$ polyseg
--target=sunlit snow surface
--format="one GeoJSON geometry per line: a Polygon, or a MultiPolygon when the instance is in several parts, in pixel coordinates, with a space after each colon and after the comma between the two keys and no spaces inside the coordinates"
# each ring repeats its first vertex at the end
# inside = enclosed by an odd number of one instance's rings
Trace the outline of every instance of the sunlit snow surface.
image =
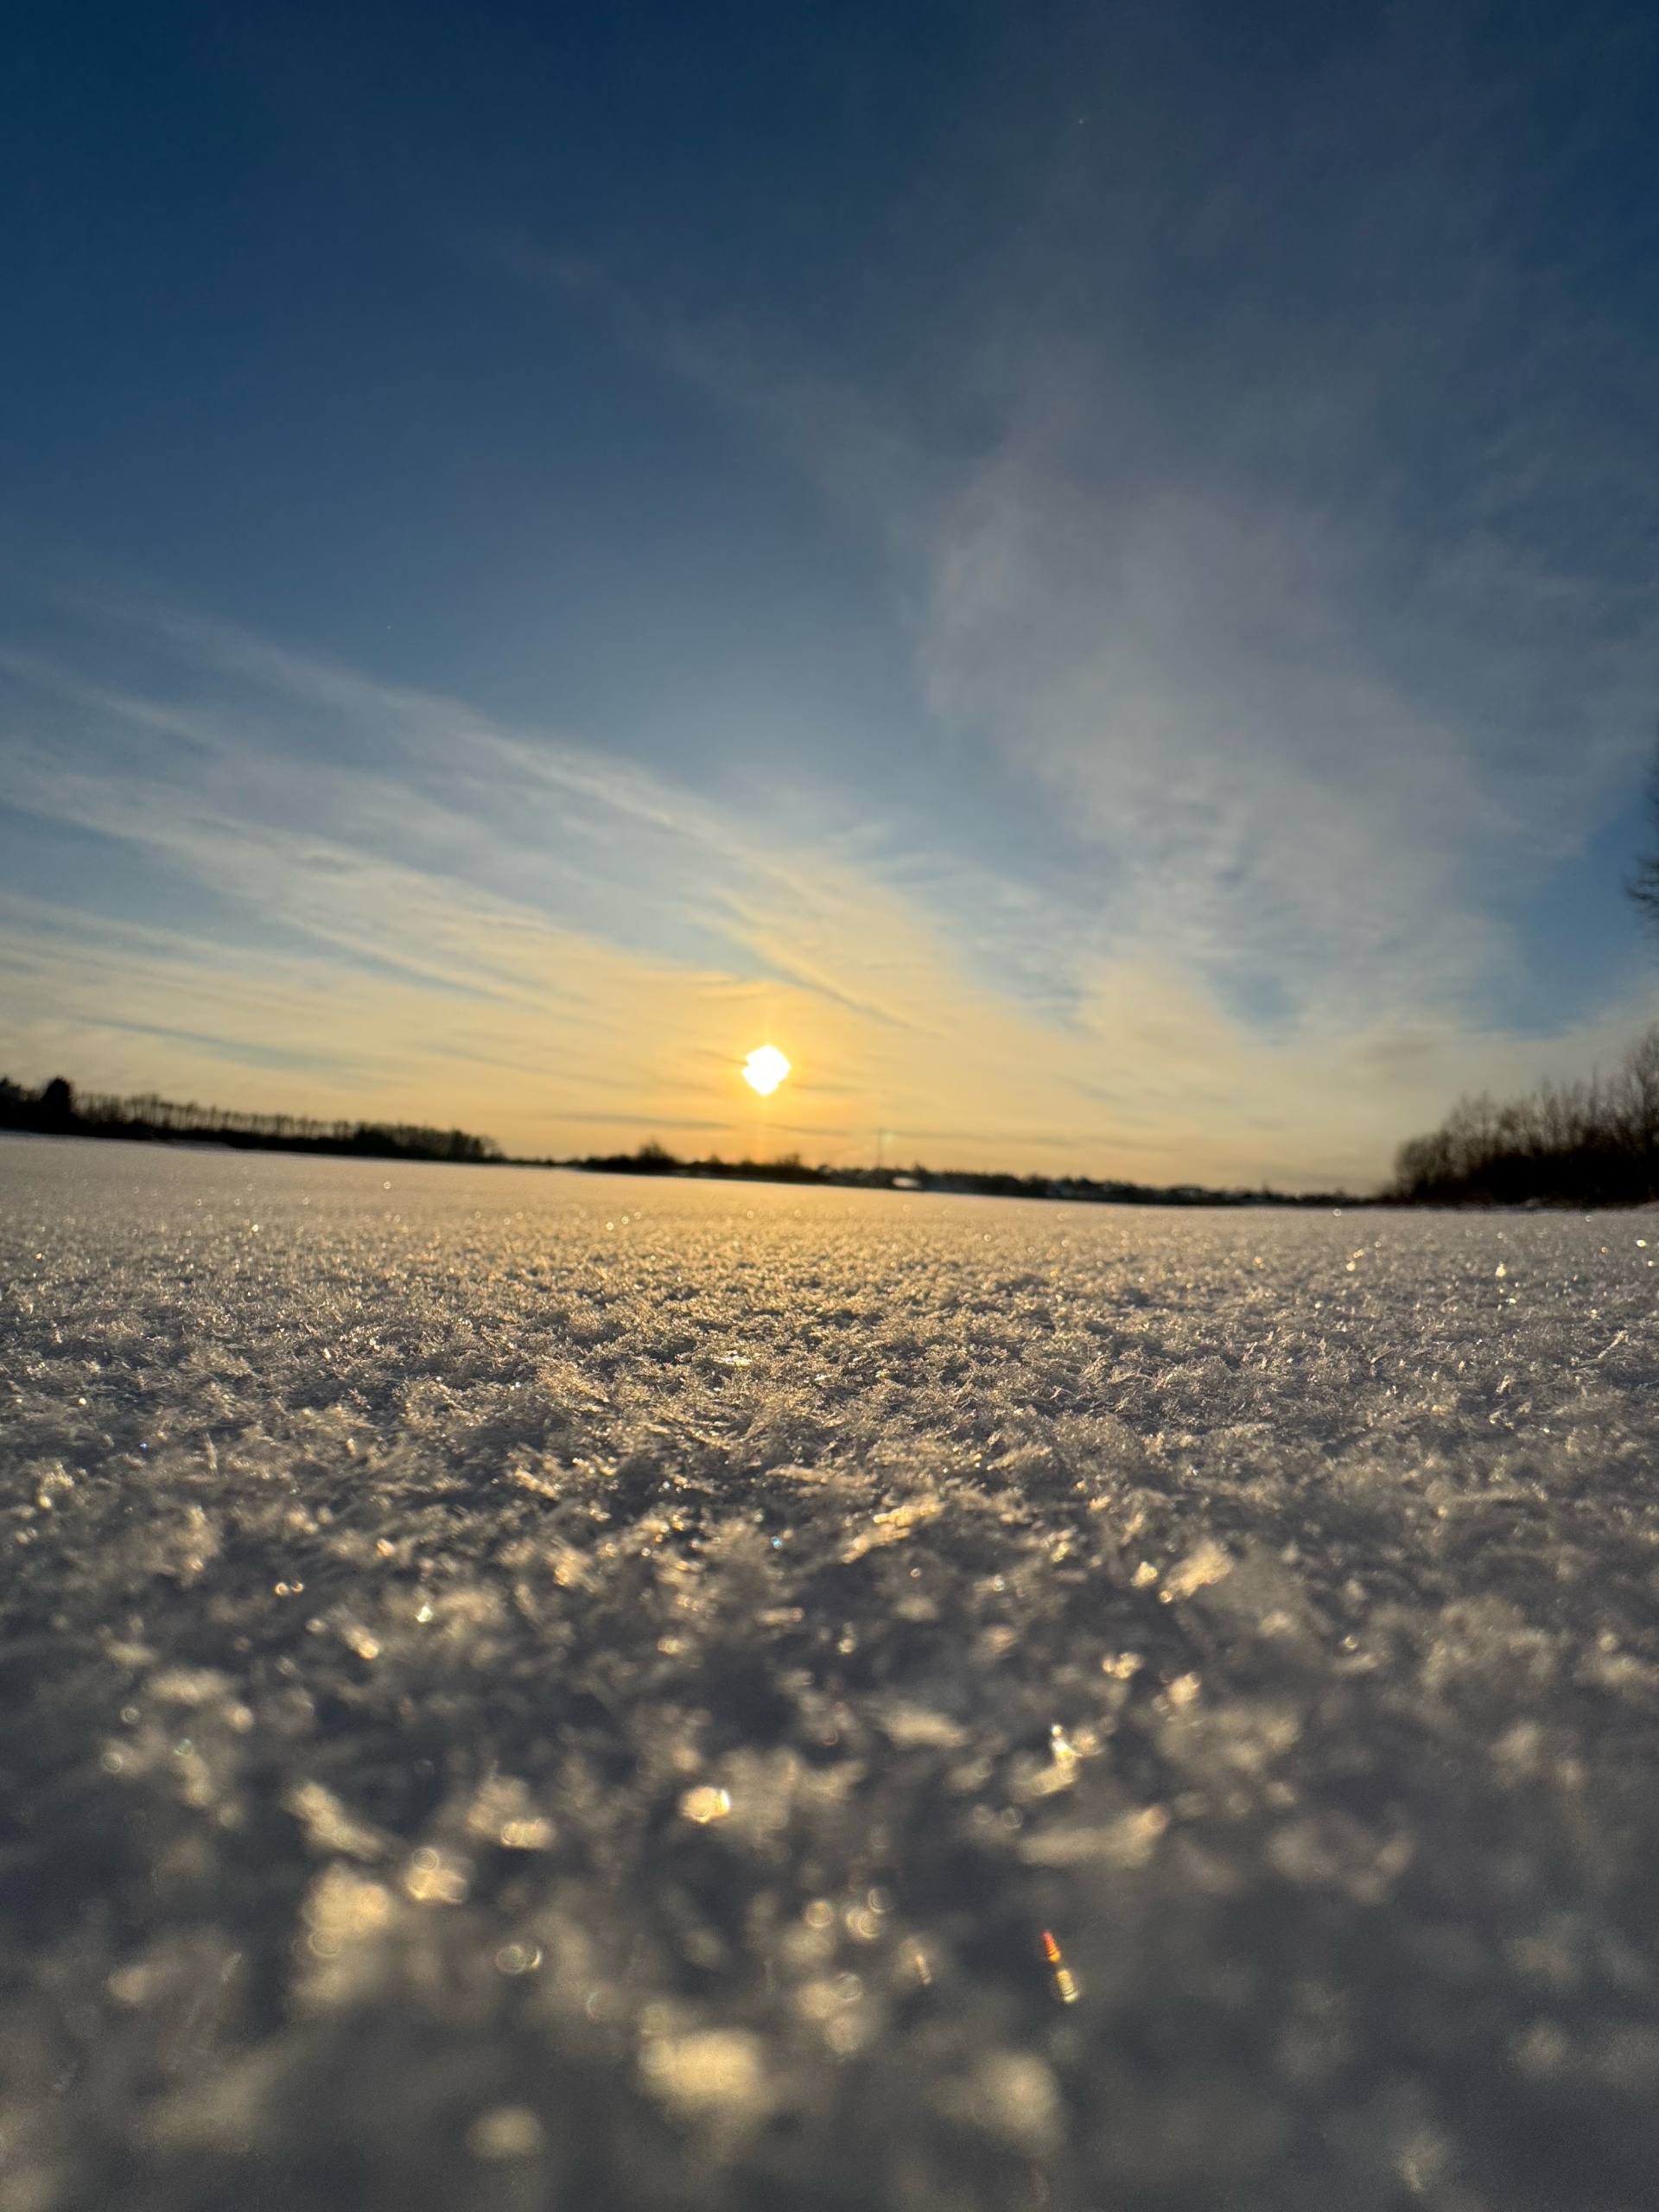
{"type": "Polygon", "coordinates": [[[1654,1219],[1150,1211],[283,1159],[0,1139],[4,1354],[0,2197],[10,2212],[588,2208],[1637,2208],[1659,2193],[1659,1518],[1654,1219]]]}

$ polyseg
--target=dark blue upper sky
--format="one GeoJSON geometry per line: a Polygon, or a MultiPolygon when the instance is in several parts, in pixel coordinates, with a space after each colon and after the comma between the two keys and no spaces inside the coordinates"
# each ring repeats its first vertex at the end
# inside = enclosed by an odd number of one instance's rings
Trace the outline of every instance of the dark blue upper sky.
{"type": "MultiPolygon", "coordinates": [[[[54,1045],[99,1061],[97,994],[60,1039],[30,997],[41,943],[71,944],[77,912],[225,930],[199,849],[131,825],[190,781],[180,716],[244,764],[223,818],[258,827],[255,784],[315,783],[319,757],[410,792],[410,701],[651,788],[744,840],[820,859],[901,908],[970,990],[1065,1052],[1097,1050],[1119,1088],[1076,1141],[1110,1150],[1129,1096],[1195,1096],[1122,1007],[1164,1002],[1217,1029],[1205,1058],[1274,1054],[1368,1051],[1435,1085],[1530,1073],[1524,1050],[1596,1051],[1650,1012],[1649,962],[1619,895],[1659,693],[1654,592],[1659,461],[1651,400],[1659,298],[1651,134],[1659,20],[1640,7],[993,6],[73,6],[16,15],[0,110],[0,645],[11,654],[0,737],[16,764],[0,850],[18,884],[16,1055],[54,1045]],[[359,686],[351,714],[317,710],[318,671],[359,686]]],[[[773,963],[762,918],[735,950],[706,857],[671,900],[630,876],[621,834],[551,825],[509,860],[510,798],[480,769],[433,804],[473,829],[442,852],[385,801],[378,858],[468,896],[501,891],[601,944],[740,981],[773,963]]],[[[265,1067],[288,1033],[274,1011],[220,1044],[265,1067]]],[[[275,902],[244,917],[255,940],[314,925],[275,902]]],[[[856,955],[820,923],[818,989],[856,955]]],[[[339,802],[319,799],[305,835],[340,837],[339,802]]]]}

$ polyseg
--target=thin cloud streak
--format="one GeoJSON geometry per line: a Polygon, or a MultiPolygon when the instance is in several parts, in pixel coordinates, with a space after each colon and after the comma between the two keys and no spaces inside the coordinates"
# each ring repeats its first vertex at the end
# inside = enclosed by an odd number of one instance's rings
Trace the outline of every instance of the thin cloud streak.
{"type": "MultiPolygon", "coordinates": [[[[1182,16],[1129,6],[1065,28],[1047,94],[1023,90],[1056,128],[1044,156],[1020,130],[1018,171],[975,141],[975,167],[990,180],[956,257],[936,252],[937,189],[893,213],[893,248],[836,297],[843,340],[706,286],[700,308],[677,278],[656,304],[594,260],[513,249],[512,270],[784,450],[888,551],[924,698],[955,746],[991,752],[1051,799],[1043,910],[1057,921],[1030,981],[1075,1007],[1090,968],[1148,945],[1268,1033],[1367,1032],[1397,1006],[1479,1033],[1501,1028],[1527,985],[1513,915],[1571,861],[1638,775],[1659,653],[1651,550],[1659,527],[1659,467],[1640,422],[1648,352],[1631,342],[1652,288],[1628,276],[1614,306],[1605,228],[1563,252],[1560,213],[1621,93],[1593,26],[1544,41],[1515,77],[1478,10],[1404,9],[1313,41],[1295,68],[1256,77],[1243,101],[1182,16]],[[1529,138],[1529,110],[1558,76],[1578,86],[1574,111],[1529,138]],[[930,328],[880,290],[925,267],[930,328]]],[[[1601,986],[1608,1019],[1631,987],[1614,975],[1601,986]]]]}
{"type": "MultiPolygon", "coordinates": [[[[620,1138],[696,1128],[716,1148],[868,1159],[881,1129],[938,1162],[1311,1185],[1381,1173],[1396,1138],[1438,1115],[1455,1072],[1476,1065],[1495,1084],[1532,1079],[1539,1052],[1498,1036],[1467,1042],[1452,1022],[1398,1001],[1363,1019],[1306,1020],[1281,1044],[1240,1020],[1154,936],[1080,959],[1075,1008],[1064,1020],[988,985],[958,957],[948,918],[857,866],[788,847],[655,777],[492,724],[462,704],[384,686],[293,654],[175,625],[195,696],[189,706],[59,673],[51,747],[15,740],[13,798],[40,816],[142,849],[245,917],[238,939],[78,912],[73,900],[8,896],[0,906],[0,951],[10,973],[8,1058],[24,1074],[65,1068],[99,1087],[189,1089],[226,1103],[435,1119],[489,1130],[517,1151],[613,1150],[620,1138]],[[742,1055],[764,1038],[780,1045],[799,1072],[771,1111],[737,1082],[742,1055]],[[294,743],[289,718],[327,701],[333,750],[294,743]],[[111,739],[111,723],[143,733],[142,761],[111,739]],[[606,926],[619,906],[632,915],[626,943],[606,926]]],[[[1617,1046],[1618,1021],[1554,1047],[1551,1065],[1617,1046]]]]}

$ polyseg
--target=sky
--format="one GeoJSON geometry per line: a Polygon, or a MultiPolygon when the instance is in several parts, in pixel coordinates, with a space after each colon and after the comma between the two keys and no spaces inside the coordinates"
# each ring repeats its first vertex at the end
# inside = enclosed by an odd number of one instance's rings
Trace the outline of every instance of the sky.
{"type": "Polygon", "coordinates": [[[61,4],[14,17],[0,121],[0,1072],[234,1105],[460,1125],[539,1157],[636,1146],[1306,1187],[1369,1184],[1461,1093],[1589,1071],[1659,1015],[1659,958],[1620,888],[1643,841],[1659,692],[1659,197],[1648,141],[1659,91],[1659,18],[1646,6],[1076,4],[849,0],[843,4],[61,4]],[[796,1072],[764,1103],[740,1081],[744,1055],[771,1041],[796,1072]]]}

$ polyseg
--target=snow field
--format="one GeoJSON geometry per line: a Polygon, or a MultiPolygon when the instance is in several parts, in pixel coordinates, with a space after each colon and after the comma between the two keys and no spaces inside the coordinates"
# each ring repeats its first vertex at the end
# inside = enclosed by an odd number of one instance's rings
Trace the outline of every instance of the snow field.
{"type": "Polygon", "coordinates": [[[0,2180],[17,2212],[290,2208],[1640,2208],[1659,2169],[1659,1764],[1655,1217],[1174,1212],[251,1156],[22,1139],[0,1141],[4,1434],[0,1447],[0,1857],[7,1971],[0,2004],[0,2180]]]}

